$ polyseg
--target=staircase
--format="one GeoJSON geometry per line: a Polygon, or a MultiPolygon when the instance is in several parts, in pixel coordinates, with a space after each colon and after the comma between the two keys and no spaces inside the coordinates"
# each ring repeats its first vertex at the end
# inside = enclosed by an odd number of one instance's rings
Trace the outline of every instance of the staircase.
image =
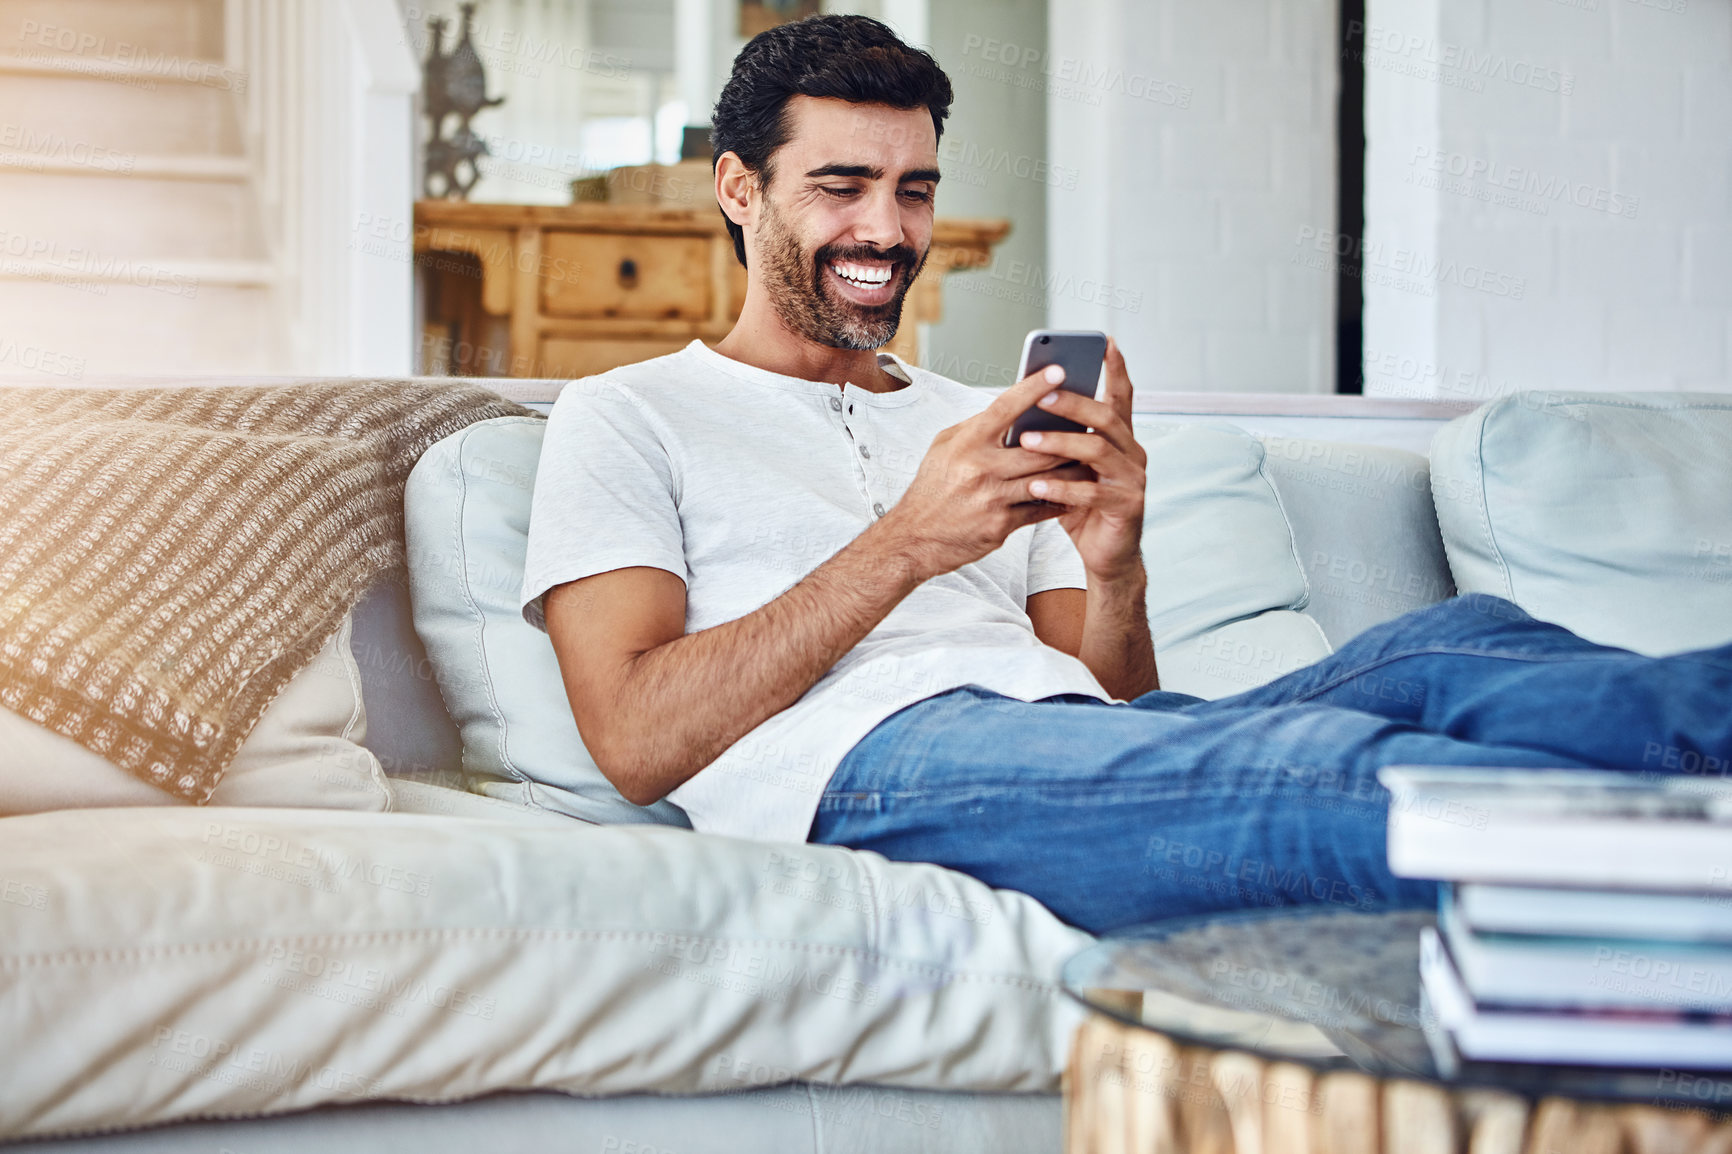
{"type": "Polygon", "coordinates": [[[289,371],[284,326],[240,126],[248,77],[224,67],[223,0],[0,0],[0,378],[86,379],[122,375],[262,374],[289,371]]]}

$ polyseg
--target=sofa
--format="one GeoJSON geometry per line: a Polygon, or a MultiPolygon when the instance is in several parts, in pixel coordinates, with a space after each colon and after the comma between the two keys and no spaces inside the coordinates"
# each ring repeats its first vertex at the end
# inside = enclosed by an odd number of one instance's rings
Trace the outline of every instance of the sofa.
{"type": "MultiPolygon", "coordinates": [[[[406,578],[376,582],[260,722],[207,805],[175,804],[24,718],[0,713],[0,928],[0,1140],[38,1151],[590,1149],[638,1154],[746,1150],[1056,1150],[1060,1140],[1059,1078],[1080,1010],[1057,988],[1058,967],[1088,940],[1029,899],[941,869],[831,847],[758,844],[692,833],[672,806],[640,811],[612,795],[582,752],[545,638],[516,617],[516,585],[540,424],[564,382],[492,382],[531,411],[477,420],[421,452],[403,490],[406,578]],[[66,768],[51,789],[32,768],[50,761],[66,768]]],[[[1314,661],[1367,627],[1461,591],[1494,592],[1602,641],[1658,654],[1732,641],[1732,402],[1712,395],[1515,394],[1480,406],[1343,398],[1157,396],[1141,400],[1136,425],[1151,458],[1145,552],[1163,687],[1217,698],[1314,661]]]]}

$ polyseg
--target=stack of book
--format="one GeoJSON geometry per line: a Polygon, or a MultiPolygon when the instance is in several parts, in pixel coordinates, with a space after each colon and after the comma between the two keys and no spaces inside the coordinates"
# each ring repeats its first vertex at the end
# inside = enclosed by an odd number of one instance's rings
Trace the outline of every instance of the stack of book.
{"type": "Polygon", "coordinates": [[[1421,944],[1422,1018],[1445,1067],[1457,1060],[1732,1070],[1732,783],[1697,777],[1588,772],[1397,767],[1379,774],[1391,794],[1388,852],[1394,874],[1443,882],[1437,931],[1426,930],[1421,944]]]}

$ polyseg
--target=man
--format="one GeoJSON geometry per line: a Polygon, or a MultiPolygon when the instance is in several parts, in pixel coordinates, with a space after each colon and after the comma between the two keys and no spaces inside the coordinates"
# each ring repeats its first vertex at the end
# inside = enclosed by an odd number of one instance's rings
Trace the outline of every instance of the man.
{"type": "Polygon", "coordinates": [[[1095,932],[1171,914],[1317,899],[1366,906],[1430,902],[1432,886],[1391,878],[1384,859],[1385,799],[1374,770],[1390,763],[1639,768],[1644,741],[1732,754],[1732,649],[1657,661],[1591,645],[1496,598],[1459,599],[1372,630],[1320,664],[1216,703],[1160,691],[1145,613],[1141,538],[1145,456],[1131,432],[1132,387],[1119,351],[1109,346],[1101,401],[1072,395],[1039,373],[993,398],[873,351],[890,340],[931,241],[940,134],[952,91],[936,64],[869,18],[819,17],[762,33],[742,50],[714,113],[715,191],[749,281],[741,316],[727,338],[568,385],[550,416],[535,491],[523,592],[525,617],[549,631],[579,730],[601,770],[632,803],[672,798],[700,830],[775,840],[818,840],[946,865],[1033,895],[1066,920],[1095,932]],[[1095,430],[1002,442],[1013,418],[1034,403],[1095,430]],[[1399,702],[1361,689],[1366,672],[1404,679],[1420,689],[1399,702]]]}

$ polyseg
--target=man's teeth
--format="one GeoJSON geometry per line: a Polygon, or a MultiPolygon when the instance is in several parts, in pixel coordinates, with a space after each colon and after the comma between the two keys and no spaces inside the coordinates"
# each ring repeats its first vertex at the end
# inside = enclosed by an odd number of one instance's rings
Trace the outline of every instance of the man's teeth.
{"type": "Polygon", "coordinates": [[[871,266],[849,262],[835,262],[830,267],[838,276],[853,283],[866,287],[882,285],[890,279],[893,266],[871,266]]]}

